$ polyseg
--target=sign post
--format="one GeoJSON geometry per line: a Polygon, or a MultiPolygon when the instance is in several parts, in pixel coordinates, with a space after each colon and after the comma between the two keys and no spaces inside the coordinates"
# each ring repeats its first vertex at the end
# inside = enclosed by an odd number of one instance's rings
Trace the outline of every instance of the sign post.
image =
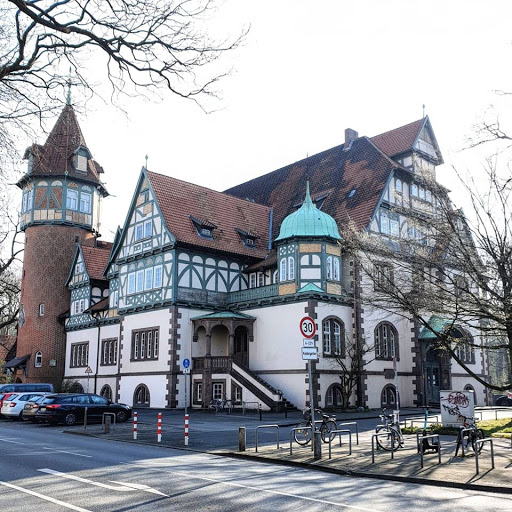
{"type": "Polygon", "coordinates": [[[301,319],[300,324],[300,331],[303,337],[302,359],[308,361],[308,373],[311,417],[312,433],[311,431],[312,450],[316,459],[317,453],[315,430],[315,414],[314,391],[312,376],[311,360],[316,360],[318,356],[317,349],[315,345],[314,337],[316,333],[316,325],[314,321],[311,317],[307,316],[301,319]]]}
{"type": "Polygon", "coordinates": [[[89,391],[89,379],[90,375],[92,372],[92,370],[90,366],[88,366],[85,371],[85,372],[87,375],[87,394],[89,391]]]}
{"type": "Polygon", "coordinates": [[[190,361],[188,358],[184,358],[182,364],[183,368],[183,372],[185,380],[185,423],[184,442],[185,446],[188,446],[188,439],[189,441],[188,432],[189,421],[188,408],[188,394],[187,375],[190,374],[190,361]]]}

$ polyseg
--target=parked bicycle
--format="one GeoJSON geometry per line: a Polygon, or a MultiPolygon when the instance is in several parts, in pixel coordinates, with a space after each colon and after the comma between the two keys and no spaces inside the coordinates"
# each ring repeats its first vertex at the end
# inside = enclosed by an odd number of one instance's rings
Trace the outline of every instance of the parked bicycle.
{"type": "Polygon", "coordinates": [[[208,408],[216,413],[221,412],[226,412],[231,413],[231,411],[233,407],[232,401],[225,398],[221,398],[223,399],[215,399],[211,400],[208,408]]]}
{"type": "MultiPolygon", "coordinates": [[[[313,430],[311,415],[311,408],[306,408],[302,410],[305,421],[299,423],[294,431],[294,437],[296,442],[301,445],[306,445],[311,441],[313,430]]],[[[331,416],[323,413],[323,411],[319,409],[315,409],[315,414],[322,420],[319,429],[321,434],[321,438],[324,443],[334,440],[335,434],[331,432],[337,429],[336,419],[335,416],[331,416]]]]}
{"type": "Polygon", "coordinates": [[[388,415],[386,413],[386,409],[383,409],[383,413],[380,417],[383,423],[376,428],[376,433],[381,434],[387,433],[387,437],[381,436],[377,436],[377,444],[379,448],[388,451],[395,451],[404,446],[404,439],[399,422],[398,411],[396,411],[392,414],[388,415]]]}
{"type": "Polygon", "coordinates": [[[463,424],[460,428],[457,438],[457,443],[455,455],[456,457],[458,452],[459,446],[463,445],[464,449],[471,448],[475,453],[478,449],[479,454],[483,447],[483,443],[477,443],[478,440],[484,438],[484,434],[482,430],[478,428],[475,422],[475,419],[470,417],[463,417],[463,424]],[[470,430],[463,430],[468,429],[470,430]]]}

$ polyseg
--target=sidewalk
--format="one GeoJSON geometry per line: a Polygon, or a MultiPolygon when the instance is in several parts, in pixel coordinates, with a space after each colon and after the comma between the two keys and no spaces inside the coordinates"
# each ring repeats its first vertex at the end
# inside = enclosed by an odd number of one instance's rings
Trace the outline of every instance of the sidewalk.
{"type": "MultiPolygon", "coordinates": [[[[263,413],[261,422],[258,413],[243,415],[191,411],[189,446],[185,446],[184,439],[183,411],[163,411],[162,440],[157,443],[156,426],[157,411],[139,411],[137,440],[133,440],[133,424],[129,422],[113,426],[111,433],[105,433],[100,425],[90,425],[85,431],[82,426],[66,427],[64,432],[92,436],[112,440],[154,445],[171,448],[205,452],[224,456],[253,459],[273,463],[300,466],[357,477],[366,477],[424,484],[512,494],[512,449],[509,439],[493,438],[495,468],[491,470],[491,456],[490,443],[486,443],[479,457],[479,474],[476,474],[475,455],[471,452],[465,457],[454,457],[456,444],[455,437],[441,435],[441,464],[438,464],[438,453],[426,452],[424,458],[424,467],[420,468],[420,456],[417,452],[416,436],[406,436],[405,446],[394,453],[394,460],[389,452],[378,450],[373,454],[376,462],[372,463],[371,437],[380,411],[348,412],[337,415],[338,422],[357,421],[360,429],[359,445],[356,444],[356,435],[352,434],[352,455],[349,455],[348,436],[344,434],[341,448],[337,437],[332,443],[332,458],[329,459],[328,444],[322,444],[322,459],[315,460],[310,446],[303,447],[293,442],[290,456],[290,429],[303,419],[301,413],[296,411],[287,414],[263,413]],[[245,452],[238,452],[238,430],[241,425],[246,428],[247,448],[245,452]],[[258,453],[255,449],[255,428],[263,425],[279,425],[279,429],[273,428],[258,429],[258,453]],[[276,434],[279,430],[279,448],[277,448],[276,434]]],[[[423,411],[413,408],[401,410],[401,419],[422,418],[423,411]]]]}

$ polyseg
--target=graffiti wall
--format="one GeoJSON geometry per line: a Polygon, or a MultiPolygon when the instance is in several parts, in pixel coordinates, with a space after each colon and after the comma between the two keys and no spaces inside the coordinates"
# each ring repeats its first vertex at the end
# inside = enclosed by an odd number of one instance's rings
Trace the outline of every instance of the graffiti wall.
{"type": "Polygon", "coordinates": [[[443,426],[453,426],[457,427],[462,426],[466,418],[474,418],[474,391],[440,391],[440,406],[443,426]]]}

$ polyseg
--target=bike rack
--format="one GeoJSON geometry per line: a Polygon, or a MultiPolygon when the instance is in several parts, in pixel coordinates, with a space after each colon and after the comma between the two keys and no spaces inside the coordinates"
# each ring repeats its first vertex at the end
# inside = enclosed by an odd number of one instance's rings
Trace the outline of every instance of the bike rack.
{"type": "Polygon", "coordinates": [[[495,469],[494,456],[493,439],[491,438],[487,438],[483,439],[477,439],[476,442],[477,449],[475,451],[476,473],[477,474],[479,474],[479,462],[478,445],[486,443],[490,443],[491,447],[491,459],[492,465],[491,469],[495,469]]]}
{"type": "MultiPolygon", "coordinates": [[[[469,432],[476,431],[476,428],[472,427],[470,428],[464,428],[460,429],[458,434],[457,441],[458,443],[460,442],[460,445],[462,449],[462,457],[465,457],[464,440],[464,432],[469,432]]],[[[459,443],[458,445],[457,443],[457,445],[455,455],[456,456],[457,456],[459,443]]],[[[469,441],[469,436],[468,438],[468,443],[469,441]]]]}
{"type": "Polygon", "coordinates": [[[258,435],[259,429],[270,428],[275,428],[276,430],[276,435],[277,449],[279,449],[279,425],[275,424],[271,424],[273,425],[261,425],[256,427],[255,432],[255,448],[256,454],[258,451],[258,435]]]}
{"type": "MultiPolygon", "coordinates": [[[[335,434],[339,434],[339,443],[340,447],[342,446],[341,435],[344,434],[348,434],[349,436],[349,455],[352,455],[352,432],[348,429],[342,429],[338,430],[333,430],[329,432],[335,434]]],[[[332,441],[334,438],[332,440],[330,436],[329,437],[329,442],[328,440],[329,448],[329,459],[331,459],[331,449],[332,441]]]]}
{"type": "Polygon", "coordinates": [[[372,434],[372,464],[375,463],[375,440],[380,436],[384,436],[388,437],[391,436],[391,455],[391,459],[394,459],[394,439],[393,434],[392,436],[390,431],[385,433],[378,433],[372,434]]]}
{"type": "Polygon", "coordinates": [[[356,443],[356,445],[359,445],[358,426],[357,422],[353,421],[355,422],[346,422],[340,423],[336,422],[338,428],[344,426],[355,425],[356,443]]]}
{"type": "Polygon", "coordinates": [[[437,445],[438,459],[438,464],[441,464],[441,445],[440,438],[438,434],[433,434],[421,436],[417,434],[417,443],[420,454],[421,468],[425,467],[424,466],[424,447],[422,442],[420,442],[420,437],[422,441],[425,439],[437,439],[438,443],[437,445]]]}
{"type": "MultiPolygon", "coordinates": [[[[295,427],[290,430],[290,455],[292,455],[292,446],[294,438],[293,436],[295,431],[300,430],[312,430],[312,427],[295,427]]],[[[313,432],[312,432],[312,436],[313,436],[313,432]]]]}

